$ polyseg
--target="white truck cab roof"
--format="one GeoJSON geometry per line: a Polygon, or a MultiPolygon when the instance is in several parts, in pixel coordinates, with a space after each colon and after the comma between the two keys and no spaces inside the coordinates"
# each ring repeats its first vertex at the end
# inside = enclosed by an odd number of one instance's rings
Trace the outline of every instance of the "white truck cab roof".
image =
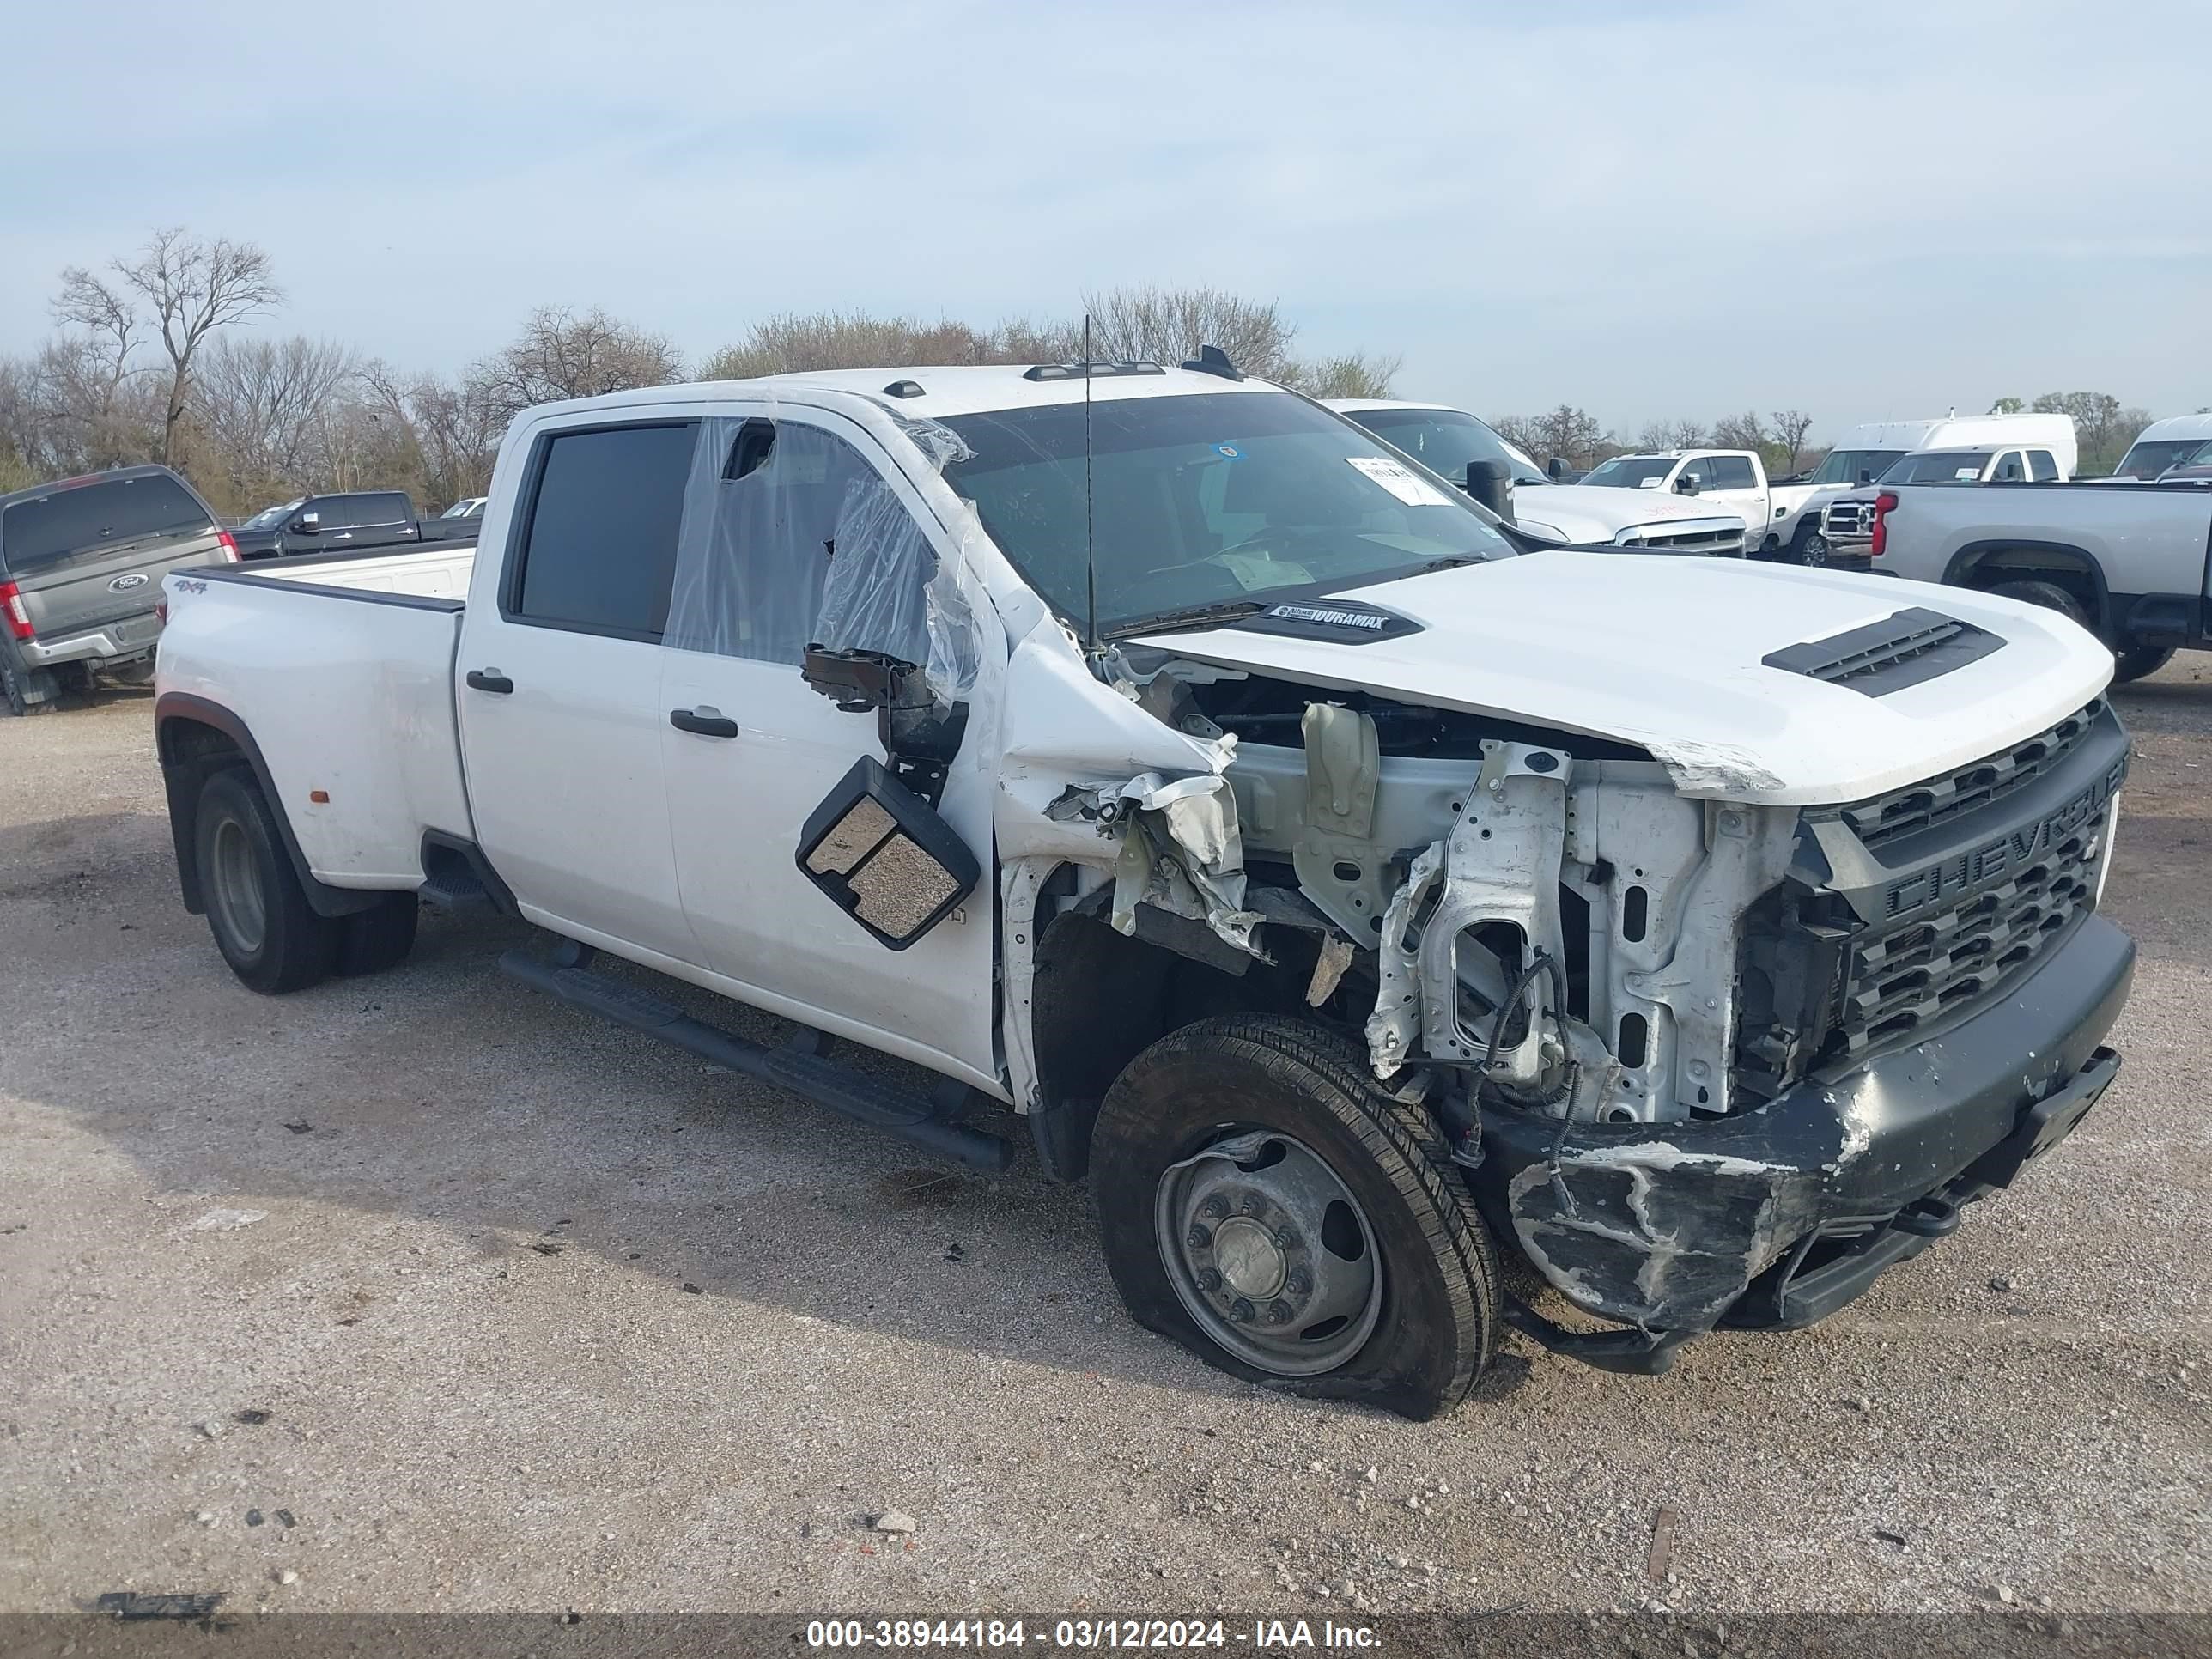
{"type": "Polygon", "coordinates": [[[2073,419],[2064,414],[2023,412],[1863,423],[1849,429],[1836,441],[1834,449],[1845,452],[1896,450],[1909,453],[1936,449],[2014,447],[2049,449],[2057,459],[2063,475],[2071,477],[2078,459],[2078,441],[2073,419]]]}

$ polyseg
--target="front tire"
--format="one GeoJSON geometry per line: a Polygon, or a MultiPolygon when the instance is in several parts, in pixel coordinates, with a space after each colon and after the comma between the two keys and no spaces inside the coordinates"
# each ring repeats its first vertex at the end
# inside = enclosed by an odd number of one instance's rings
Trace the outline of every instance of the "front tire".
{"type": "Polygon", "coordinates": [[[335,964],[341,939],[341,925],[313,910],[282,842],[281,830],[259,788],[245,772],[234,768],[216,773],[202,787],[194,850],[210,926],[220,951],[240,982],[263,994],[282,994],[309,988],[326,977],[335,964]]]}
{"type": "Polygon", "coordinates": [[[1143,1050],[1108,1090],[1094,1132],[1091,1167],[1106,1256],[1118,1291],[1139,1322],[1237,1376],[1304,1395],[1361,1401],[1420,1420],[1463,1400],[1495,1352],[1499,1296],[1495,1255],[1442,1139],[1425,1109],[1384,1096],[1368,1073],[1365,1053],[1343,1036],[1281,1015],[1235,1015],[1195,1021],[1143,1050]]]}
{"type": "Polygon", "coordinates": [[[2175,654],[2175,648],[2139,646],[2124,649],[2116,653],[2115,681],[2118,683],[2132,683],[2153,674],[2166,665],[2175,654]]]}

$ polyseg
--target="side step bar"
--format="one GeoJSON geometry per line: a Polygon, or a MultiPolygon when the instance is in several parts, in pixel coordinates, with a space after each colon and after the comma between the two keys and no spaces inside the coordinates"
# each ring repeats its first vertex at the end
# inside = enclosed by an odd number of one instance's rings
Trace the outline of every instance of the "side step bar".
{"type": "Polygon", "coordinates": [[[554,997],[737,1072],[770,1083],[960,1164],[992,1173],[1004,1172],[1012,1159],[1012,1144],[1001,1138],[946,1121],[947,1113],[968,1091],[956,1087],[930,1094],[878,1078],[799,1047],[772,1048],[750,1042],[687,1016],[672,1003],[589,970],[590,950],[564,943],[550,962],[518,949],[505,952],[498,961],[502,972],[554,997]]]}

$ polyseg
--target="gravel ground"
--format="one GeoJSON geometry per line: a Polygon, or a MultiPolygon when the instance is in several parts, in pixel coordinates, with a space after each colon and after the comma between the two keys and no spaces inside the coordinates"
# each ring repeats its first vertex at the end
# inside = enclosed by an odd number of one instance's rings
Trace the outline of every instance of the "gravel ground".
{"type": "Polygon", "coordinates": [[[2073,1611],[2212,1609],[2207,1221],[2212,1221],[2211,1026],[2212,659],[2197,656],[2119,696],[2141,752],[2106,906],[2143,944],[2120,1082],[2063,1151],[1824,1327],[1791,1337],[1720,1335],[1692,1345],[1664,1379],[1616,1378],[1541,1354],[1516,1337],[1480,1401],[1427,1425],[1278,1398],[1224,1377],[1133,1327],[1111,1297],[1085,1194],[1045,1188],[1026,1157],[999,1181],[933,1170],[903,1147],[559,1006],[499,976],[491,959],[526,929],[430,919],[406,969],[273,1002],[243,990],[178,901],[143,696],[0,725],[0,1609],[62,1611],[106,1590],[226,1590],[234,1608],[1329,1612],[1370,1601],[1382,1611],[1637,1608],[1657,1593],[1686,1611],[1966,1609],[2011,1600],[2073,1611]],[[1646,1576],[1655,1521],[1668,1509],[1673,1580],[1646,1576]],[[917,1523],[898,1537],[865,1528],[892,1508],[917,1523]]]}

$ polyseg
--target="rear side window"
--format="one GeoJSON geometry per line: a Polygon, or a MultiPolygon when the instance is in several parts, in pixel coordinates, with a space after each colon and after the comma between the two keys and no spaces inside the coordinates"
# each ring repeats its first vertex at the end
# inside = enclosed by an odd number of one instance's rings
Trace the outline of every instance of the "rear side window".
{"type": "Polygon", "coordinates": [[[325,498],[319,509],[319,527],[323,530],[390,526],[412,518],[409,497],[398,493],[374,493],[325,498]]]}
{"type": "Polygon", "coordinates": [[[1702,464],[1705,478],[1705,488],[1715,489],[1735,489],[1754,488],[1755,479],[1750,459],[1742,456],[1715,455],[1705,459],[1702,464]]]}
{"type": "Polygon", "coordinates": [[[514,620],[658,641],[665,623],[697,425],[696,422],[559,433],[546,441],[524,532],[520,570],[508,592],[514,620]]]}
{"type": "Polygon", "coordinates": [[[174,476],[157,473],[58,489],[46,496],[19,501],[0,513],[0,566],[17,573],[82,553],[167,535],[191,535],[210,532],[214,523],[209,512],[174,476]]]}

